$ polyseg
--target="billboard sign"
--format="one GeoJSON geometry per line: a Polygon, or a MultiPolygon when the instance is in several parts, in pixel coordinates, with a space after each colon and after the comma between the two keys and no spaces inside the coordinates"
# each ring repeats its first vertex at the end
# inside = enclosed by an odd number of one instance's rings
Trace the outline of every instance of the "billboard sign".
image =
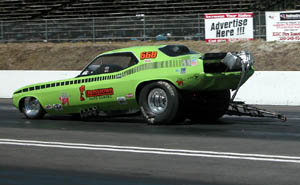
{"type": "Polygon", "coordinates": [[[244,40],[253,40],[253,14],[252,12],[249,12],[245,13],[220,13],[206,14],[204,15],[205,23],[205,38],[206,42],[228,42],[244,40]]]}
{"type": "Polygon", "coordinates": [[[299,11],[294,11],[274,12],[266,12],[265,16],[266,20],[266,40],[269,41],[300,41],[300,11],[298,10],[299,11]]]}

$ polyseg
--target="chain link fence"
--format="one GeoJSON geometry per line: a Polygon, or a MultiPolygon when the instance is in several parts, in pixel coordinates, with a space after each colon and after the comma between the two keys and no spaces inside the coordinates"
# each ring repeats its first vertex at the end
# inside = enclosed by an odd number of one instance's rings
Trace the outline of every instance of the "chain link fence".
{"type": "MultiPolygon", "coordinates": [[[[60,42],[69,41],[73,42],[84,41],[115,41],[144,40],[205,40],[204,18],[204,14],[173,15],[153,16],[149,16],[142,14],[138,14],[135,16],[117,17],[68,19],[49,19],[41,20],[19,21],[10,21],[0,22],[0,42],[60,42]]],[[[265,24],[265,12],[256,12],[253,19],[254,25],[254,38],[265,38],[266,33],[265,24]]]]}

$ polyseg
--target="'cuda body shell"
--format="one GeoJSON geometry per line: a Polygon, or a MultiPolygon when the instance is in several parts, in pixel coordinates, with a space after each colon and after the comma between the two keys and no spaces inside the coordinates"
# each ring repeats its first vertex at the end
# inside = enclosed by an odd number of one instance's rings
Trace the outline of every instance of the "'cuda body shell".
{"type": "MultiPolygon", "coordinates": [[[[96,57],[117,53],[131,52],[136,58],[138,63],[123,70],[117,72],[77,77],[69,79],[40,83],[26,86],[15,91],[13,95],[13,101],[14,105],[21,110],[22,100],[26,97],[34,97],[38,99],[44,110],[48,113],[52,113],[56,114],[63,113],[80,113],[81,110],[88,109],[92,107],[96,107],[100,110],[106,111],[139,109],[137,98],[139,91],[146,83],[153,81],[166,81],[172,83],[180,91],[198,92],[201,91],[213,91],[231,89],[235,89],[239,82],[241,75],[241,71],[230,72],[204,73],[204,62],[201,58],[204,54],[189,54],[172,57],[167,55],[160,50],[163,46],[142,46],[140,47],[133,47],[110,51],[99,55],[96,57]],[[145,52],[157,52],[156,56],[149,59],[141,59],[141,54],[145,52]]],[[[247,74],[247,80],[254,72],[253,67],[247,74]]]]}

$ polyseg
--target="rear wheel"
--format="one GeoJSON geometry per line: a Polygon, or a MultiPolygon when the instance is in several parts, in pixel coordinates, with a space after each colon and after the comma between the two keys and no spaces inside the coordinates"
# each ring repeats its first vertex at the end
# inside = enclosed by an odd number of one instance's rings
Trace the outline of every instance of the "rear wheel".
{"type": "Polygon", "coordinates": [[[37,119],[41,118],[45,115],[45,111],[44,110],[37,99],[33,97],[26,97],[24,100],[23,106],[22,110],[25,116],[30,119],[37,119]]]}
{"type": "Polygon", "coordinates": [[[191,107],[190,112],[189,110],[188,118],[189,118],[193,121],[199,122],[204,121],[214,121],[220,118],[225,114],[228,109],[230,101],[230,90],[225,90],[223,91],[217,91],[202,93],[198,94],[195,101],[191,102],[189,106],[191,107]]]}
{"type": "Polygon", "coordinates": [[[163,81],[158,81],[156,82],[152,82],[143,87],[140,93],[139,98],[139,102],[140,108],[145,118],[149,124],[169,124],[179,122],[181,113],[180,108],[181,100],[180,95],[176,88],[171,84],[167,82],[163,81]]]}

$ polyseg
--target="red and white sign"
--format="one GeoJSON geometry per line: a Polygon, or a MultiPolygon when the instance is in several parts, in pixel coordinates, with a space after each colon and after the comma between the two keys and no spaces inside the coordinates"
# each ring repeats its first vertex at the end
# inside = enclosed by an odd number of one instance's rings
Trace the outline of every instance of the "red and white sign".
{"type": "Polygon", "coordinates": [[[253,40],[253,14],[252,12],[249,12],[245,13],[221,13],[205,14],[204,18],[205,20],[205,38],[206,42],[231,42],[245,40],[253,40]]]}
{"type": "Polygon", "coordinates": [[[266,40],[269,41],[300,41],[300,12],[299,10],[297,11],[292,11],[272,12],[266,12],[265,16],[266,20],[266,40]]]}

